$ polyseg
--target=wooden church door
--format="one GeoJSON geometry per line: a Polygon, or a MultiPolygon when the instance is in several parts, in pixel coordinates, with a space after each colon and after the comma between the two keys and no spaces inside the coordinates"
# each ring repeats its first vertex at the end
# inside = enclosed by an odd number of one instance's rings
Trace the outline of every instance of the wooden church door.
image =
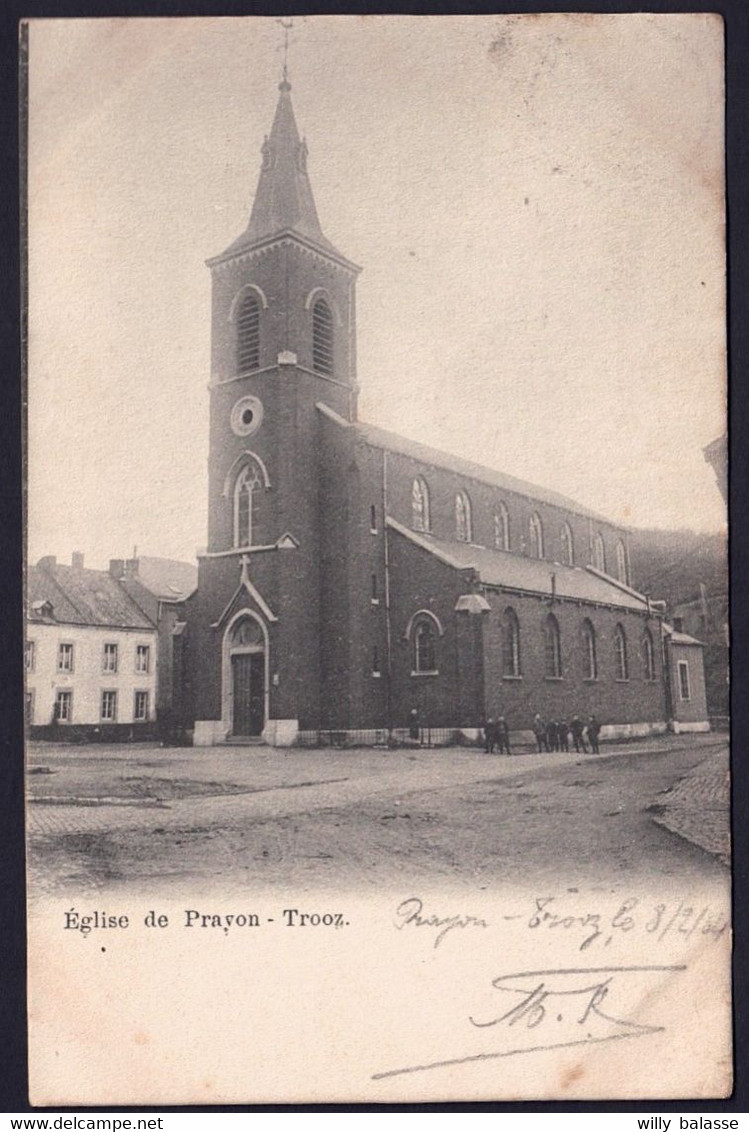
{"type": "Polygon", "coordinates": [[[233,704],[233,717],[232,730],[234,735],[256,736],[261,734],[264,724],[264,659],[263,653],[240,653],[232,655],[233,704]]]}

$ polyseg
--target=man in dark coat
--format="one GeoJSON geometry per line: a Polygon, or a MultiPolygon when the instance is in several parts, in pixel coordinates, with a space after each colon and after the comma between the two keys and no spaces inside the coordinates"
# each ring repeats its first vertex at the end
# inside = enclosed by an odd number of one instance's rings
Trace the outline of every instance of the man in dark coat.
{"type": "Polygon", "coordinates": [[[547,749],[550,751],[558,751],[558,725],[556,721],[550,720],[547,724],[546,731],[547,749]]]}
{"type": "Polygon", "coordinates": [[[497,740],[497,733],[496,726],[491,716],[484,725],[485,752],[493,755],[497,740]]]}
{"type": "Polygon", "coordinates": [[[497,721],[496,726],[496,734],[499,754],[505,753],[510,756],[509,728],[506,720],[504,716],[500,716],[497,721]]]}
{"type": "Polygon", "coordinates": [[[561,720],[558,724],[558,749],[565,752],[569,752],[569,725],[566,720],[561,720]]]}
{"type": "Polygon", "coordinates": [[[545,750],[548,751],[546,735],[546,726],[538,712],[534,717],[532,727],[537,743],[537,749],[539,753],[545,750]]]}
{"type": "Polygon", "coordinates": [[[591,716],[587,726],[588,736],[592,752],[596,754],[600,754],[599,745],[599,737],[601,726],[595,715],[591,716]]]}
{"type": "Polygon", "coordinates": [[[576,752],[588,753],[583,732],[584,726],[581,718],[575,713],[570,722],[570,728],[576,752]]]}

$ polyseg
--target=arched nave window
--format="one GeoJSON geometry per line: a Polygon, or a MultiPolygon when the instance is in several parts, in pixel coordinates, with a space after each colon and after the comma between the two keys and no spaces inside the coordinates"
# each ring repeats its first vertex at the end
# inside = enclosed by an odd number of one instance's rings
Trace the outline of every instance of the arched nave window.
{"type": "Polygon", "coordinates": [[[582,635],[583,641],[583,668],[584,678],[588,680],[596,680],[598,675],[597,662],[596,637],[594,626],[589,619],[585,619],[583,623],[582,635]]]}
{"type": "Polygon", "coordinates": [[[604,541],[602,536],[599,531],[595,536],[593,546],[593,564],[595,568],[602,572],[606,573],[606,558],[604,541]]]}
{"type": "Polygon", "coordinates": [[[544,548],[543,529],[541,519],[536,511],[531,516],[529,522],[530,548],[530,556],[534,558],[544,558],[544,548]]]}
{"type": "Polygon", "coordinates": [[[649,629],[646,629],[643,636],[642,643],[642,652],[645,676],[646,681],[654,681],[656,678],[655,661],[655,654],[652,636],[649,629]]]}
{"type": "Polygon", "coordinates": [[[427,532],[431,529],[429,492],[427,484],[421,477],[416,477],[412,485],[412,528],[418,531],[427,532]]]}
{"type": "Polygon", "coordinates": [[[628,667],[627,644],[625,631],[621,624],[617,624],[615,634],[615,651],[616,673],[616,679],[622,681],[629,679],[628,667]]]}
{"type": "Polygon", "coordinates": [[[516,612],[509,606],[504,612],[502,626],[503,672],[504,677],[520,677],[521,671],[520,627],[516,612]]]}
{"type": "Polygon", "coordinates": [[[561,560],[563,564],[570,565],[574,565],[574,546],[572,530],[567,522],[564,522],[561,528],[560,536],[561,546],[561,560]]]}
{"type": "Polygon", "coordinates": [[[494,544],[497,549],[508,551],[510,547],[509,514],[506,506],[504,502],[500,502],[494,514],[494,544]]]}
{"type": "Polygon", "coordinates": [[[456,540],[469,543],[472,541],[472,521],[470,500],[465,492],[460,491],[456,494],[455,501],[456,540]]]}
{"type": "Polygon", "coordinates": [[[561,644],[559,626],[557,621],[553,614],[549,614],[545,620],[544,627],[545,661],[545,673],[547,678],[560,678],[562,674],[562,667],[561,644]]]}
{"type": "Polygon", "coordinates": [[[415,616],[411,629],[412,672],[420,674],[428,673],[433,674],[438,671],[437,660],[437,646],[438,628],[433,618],[425,614],[415,616]]]}
{"type": "Polygon", "coordinates": [[[618,580],[625,584],[629,584],[628,568],[626,547],[623,541],[619,540],[616,547],[617,574],[618,580]]]}

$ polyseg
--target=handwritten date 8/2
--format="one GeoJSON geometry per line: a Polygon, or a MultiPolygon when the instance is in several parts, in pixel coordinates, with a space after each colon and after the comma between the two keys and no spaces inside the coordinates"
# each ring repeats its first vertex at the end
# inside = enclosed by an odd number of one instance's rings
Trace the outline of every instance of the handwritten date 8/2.
{"type": "Polygon", "coordinates": [[[693,905],[683,901],[671,903],[650,903],[635,897],[625,898],[613,914],[597,912],[565,912],[564,903],[554,896],[535,897],[535,908],[528,921],[529,929],[571,931],[583,934],[578,950],[584,951],[597,942],[603,946],[609,945],[616,936],[635,930],[645,932],[659,943],[668,936],[686,939],[695,935],[710,936],[717,939],[728,930],[728,917],[706,906],[693,905]]]}

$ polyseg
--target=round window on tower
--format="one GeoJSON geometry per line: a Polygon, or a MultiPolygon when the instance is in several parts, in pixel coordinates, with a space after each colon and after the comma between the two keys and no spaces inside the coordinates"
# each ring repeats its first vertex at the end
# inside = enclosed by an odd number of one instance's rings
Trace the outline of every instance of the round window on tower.
{"type": "Polygon", "coordinates": [[[231,411],[231,426],[234,433],[239,436],[245,437],[257,431],[262,423],[263,415],[263,406],[260,400],[253,396],[246,396],[236,402],[231,411]]]}

